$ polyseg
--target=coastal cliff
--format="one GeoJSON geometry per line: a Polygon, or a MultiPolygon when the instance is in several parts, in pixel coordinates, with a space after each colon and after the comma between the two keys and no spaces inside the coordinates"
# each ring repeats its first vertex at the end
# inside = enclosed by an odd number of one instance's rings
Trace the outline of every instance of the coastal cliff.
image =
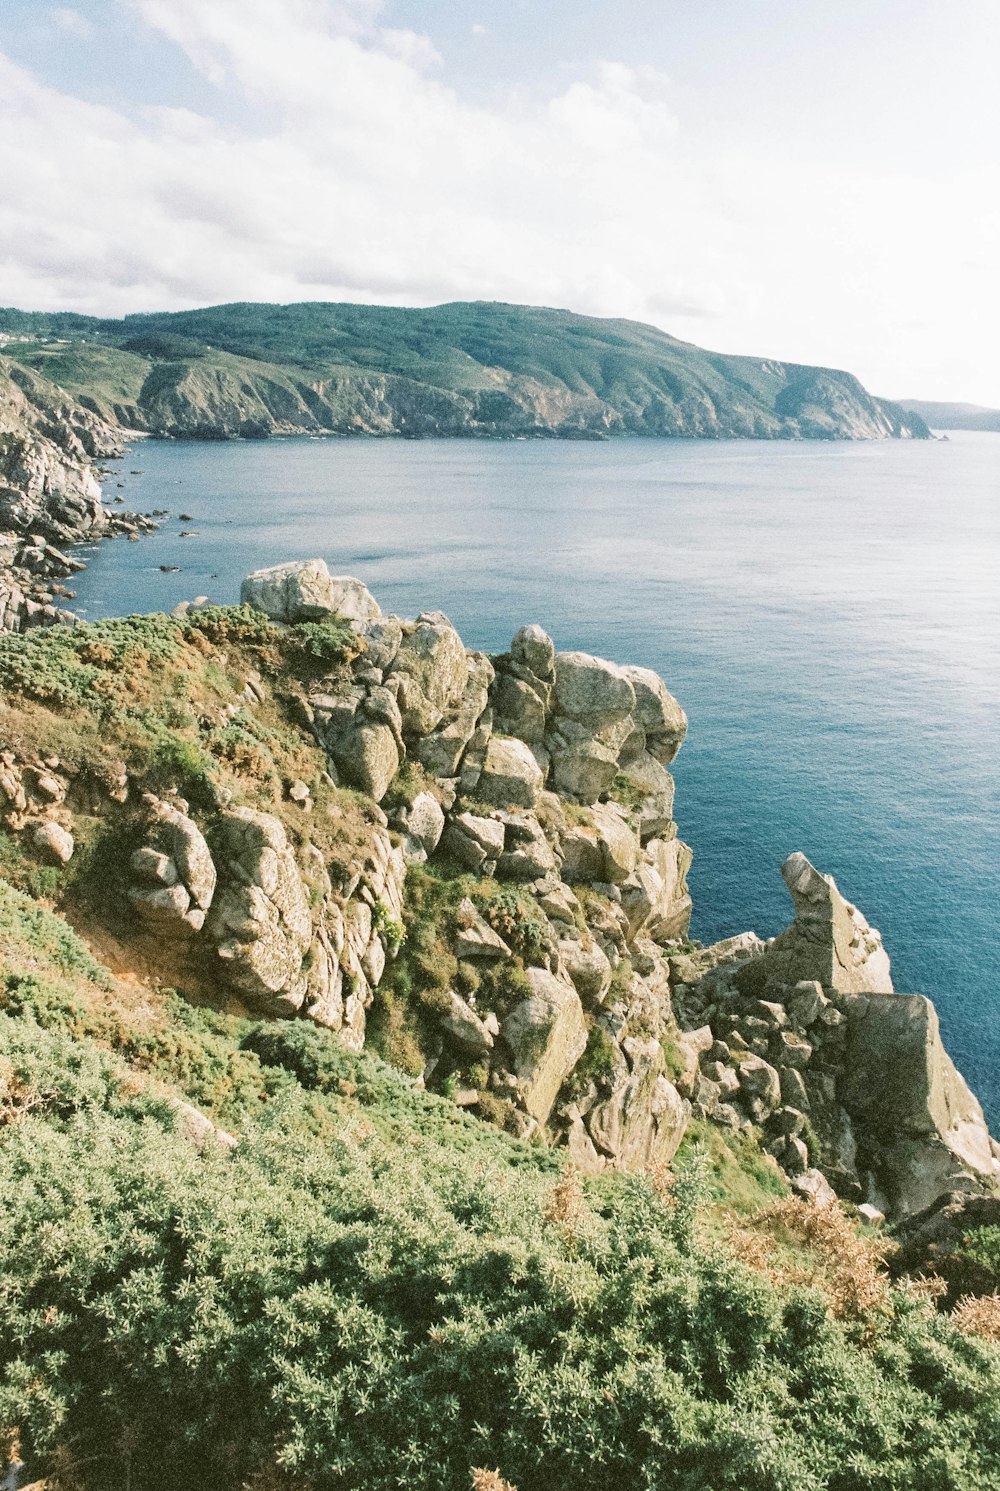
{"type": "Polygon", "coordinates": [[[922,417],[872,395],[849,372],[708,352],[641,323],[590,317],[544,308],[476,302],[417,309],[340,304],[238,305],[111,319],[0,310],[0,329],[10,354],[54,381],[108,424],[162,436],[205,439],[258,438],[286,434],[601,439],[613,436],[790,439],[928,438],[922,417]]]}
{"type": "Polygon", "coordinates": [[[25,630],[31,627],[73,623],[75,616],[59,601],[73,597],[63,582],[85,566],[63,548],[116,534],[132,537],[157,525],[135,513],[114,512],[102,506],[99,461],[123,454],[120,431],[42,376],[0,356],[0,632],[25,630]]]}
{"type": "Polygon", "coordinates": [[[670,765],[688,729],[684,712],[654,672],[558,649],[538,626],[523,627],[500,657],[470,652],[442,613],[387,617],[359,580],[331,576],[319,560],[279,566],[246,578],[241,609],[185,605],[178,616],[133,619],[3,642],[0,651],[4,741],[0,810],[24,864],[48,865],[67,908],[115,935],[121,956],[155,977],[270,1017],[304,1017],[333,1031],[354,1051],[371,1042],[396,1067],[520,1137],[565,1146],[584,1173],[670,1161],[693,1118],[760,1142],[799,1191],[865,1204],[894,1219],[920,1211],[954,1189],[985,1192],[1000,1172],[981,1109],[942,1049],[933,1007],[918,995],[895,995],[880,935],[801,854],[783,866],[795,913],[789,929],[769,942],[742,930],[709,949],[689,942],[688,848],[678,836],[670,765]],[[78,739],[63,747],[68,714],[78,739]]]}
{"type": "Polygon", "coordinates": [[[670,766],[687,735],[685,711],[653,671],[558,648],[538,625],[522,626],[503,655],[470,651],[442,612],[387,616],[363,584],[311,560],[248,575],[239,608],[185,602],[173,613],[0,635],[0,1445],[13,1487],[162,1491],[193,1481],[215,1490],[419,1486],[438,1491],[575,1491],[583,1483],[709,1491],[869,1491],[873,1485],[967,1491],[990,1485],[1000,1444],[1000,1208],[997,1154],[978,1103],[945,1053],[930,1000],[895,991],[880,934],[801,853],[784,862],[792,921],[776,939],[743,930],[708,948],[690,939],[689,849],[678,836],[670,766]]]}

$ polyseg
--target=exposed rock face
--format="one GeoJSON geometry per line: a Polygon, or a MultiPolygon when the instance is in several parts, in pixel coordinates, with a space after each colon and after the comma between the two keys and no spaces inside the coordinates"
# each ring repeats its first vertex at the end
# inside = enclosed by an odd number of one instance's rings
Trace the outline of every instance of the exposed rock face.
{"type": "Polygon", "coordinates": [[[272,815],[241,806],[223,814],[225,880],[213,913],[212,932],[220,959],[224,960],[226,981],[258,1007],[268,1012],[296,1011],[303,1003],[307,982],[302,964],[312,939],[312,920],[302,881],[282,824],[272,815]]]}
{"type": "Polygon", "coordinates": [[[562,1084],[582,1055],[587,1043],[587,1030],[579,997],[571,983],[561,981],[540,968],[530,968],[527,973],[532,994],[513,1010],[503,1024],[504,1038],[512,1053],[515,1073],[521,1084],[521,1096],[526,1111],[541,1124],[548,1119],[562,1084]]]}
{"type": "Polygon", "coordinates": [[[989,1180],[1000,1176],[982,1109],[942,1046],[935,1006],[923,996],[872,993],[847,996],[844,1004],[848,1027],[843,1073],[838,1086],[839,1099],[851,1117],[858,1138],[860,1159],[870,1167],[894,1214],[922,1211],[945,1191],[974,1189],[978,1178],[989,1180]]]}
{"type": "Polygon", "coordinates": [[[117,533],[135,536],[158,525],[134,513],[111,513],[101,506],[101,491],[93,459],[121,453],[119,434],[113,427],[42,377],[0,357],[0,631],[26,631],[34,627],[76,623],[77,618],[54,599],[64,591],[61,581],[85,566],[56,547],[117,533]]]}
{"type": "Polygon", "coordinates": [[[158,932],[172,927],[179,933],[188,934],[200,931],[213,901],[217,880],[215,864],[204,837],[193,820],[172,804],[150,795],[145,799],[148,827],[146,844],[133,855],[131,863],[132,881],[128,894],[140,918],[158,932]]]}

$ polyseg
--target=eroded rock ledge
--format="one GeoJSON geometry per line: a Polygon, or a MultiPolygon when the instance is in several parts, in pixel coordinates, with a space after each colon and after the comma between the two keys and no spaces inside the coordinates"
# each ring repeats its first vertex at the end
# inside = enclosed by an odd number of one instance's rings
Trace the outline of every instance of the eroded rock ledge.
{"type": "Polygon", "coordinates": [[[521,628],[501,656],[471,652],[443,613],[387,617],[364,585],[316,560],[258,571],[243,584],[244,612],[224,612],[199,633],[187,605],[174,625],[221,669],[228,664],[218,641],[260,612],[279,642],[335,618],[351,642],[337,666],[315,670],[298,693],[248,670],[212,729],[237,721],[243,742],[293,730],[295,761],[313,760],[311,783],[291,778],[274,812],[214,787],[211,806],[193,806],[175,790],[150,791],[122,770],[72,770],[56,755],[0,754],[0,813],[7,828],[52,865],[71,862],[80,815],[121,816],[129,831],[121,900],[146,962],[174,980],[180,970],[259,1014],[309,1017],[357,1048],[373,1035],[420,1080],[523,1136],[565,1146],[585,1171],[669,1161],[692,1120],[756,1136],[803,1195],[842,1198],[897,1220],[932,1208],[942,1195],[987,1195],[1000,1171],[981,1109],[942,1047],[933,1005],[919,994],[895,994],[881,936],[799,852],[782,866],[795,913],[787,930],[768,942],[748,930],[707,948],[690,942],[689,849],[678,836],[670,765],[686,735],[685,713],[655,672],[557,648],[537,624],[521,628]],[[352,815],[352,844],[332,857],[312,801],[319,789],[337,799],[321,811],[352,815]]]}

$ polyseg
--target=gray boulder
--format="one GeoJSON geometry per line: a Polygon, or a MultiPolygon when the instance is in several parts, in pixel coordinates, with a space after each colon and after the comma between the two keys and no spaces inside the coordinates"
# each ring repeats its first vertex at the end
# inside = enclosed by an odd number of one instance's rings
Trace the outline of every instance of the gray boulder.
{"type": "Polygon", "coordinates": [[[649,669],[629,665],[622,670],[635,692],[635,719],[645,733],[646,749],[660,764],[667,764],[674,759],[686,735],[688,722],[684,711],[656,673],[649,669]]]}
{"type": "Polygon", "coordinates": [[[520,629],[513,638],[510,653],[512,661],[525,667],[533,674],[542,679],[547,679],[552,675],[555,653],[554,645],[551,639],[538,624],[530,624],[520,629]]]}
{"type": "Polygon", "coordinates": [[[285,563],[255,571],[244,580],[241,587],[241,602],[262,612],[274,620],[287,623],[309,620],[318,620],[335,615],[362,622],[381,617],[380,608],[362,582],[352,577],[330,575],[326,564],[321,558],[285,563]]]}
{"type": "Polygon", "coordinates": [[[599,658],[581,652],[562,652],[555,655],[555,705],[558,713],[595,730],[626,717],[633,711],[636,701],[635,690],[624,668],[599,658]]]}
{"type": "Polygon", "coordinates": [[[448,1013],[440,1017],[440,1025],[453,1041],[469,1054],[475,1056],[484,1055],[493,1049],[494,1037],[484,1023],[466,1002],[452,990],[449,995],[450,1005],[448,1013]]]}
{"type": "Polygon", "coordinates": [[[513,737],[493,735],[486,749],[485,758],[477,789],[477,795],[481,800],[502,807],[533,808],[544,784],[543,775],[529,747],[522,741],[513,737]]]}
{"type": "Polygon", "coordinates": [[[406,735],[427,735],[440,724],[447,710],[461,699],[469,679],[469,666],[464,645],[451,623],[441,612],[421,614],[411,631],[404,635],[387,677],[393,681],[406,735]]]}

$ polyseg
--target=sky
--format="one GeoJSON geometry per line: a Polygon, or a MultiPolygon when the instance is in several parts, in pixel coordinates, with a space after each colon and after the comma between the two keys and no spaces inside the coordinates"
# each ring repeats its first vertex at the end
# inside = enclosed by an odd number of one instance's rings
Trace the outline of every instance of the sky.
{"type": "Polygon", "coordinates": [[[0,303],[31,309],[70,309],[107,315],[245,300],[342,300],[425,305],[460,299],[508,300],[642,320],[711,349],[850,368],[877,394],[1000,405],[1000,0],[620,0],[77,0],[75,6],[5,0],[0,11],[0,303]]]}

